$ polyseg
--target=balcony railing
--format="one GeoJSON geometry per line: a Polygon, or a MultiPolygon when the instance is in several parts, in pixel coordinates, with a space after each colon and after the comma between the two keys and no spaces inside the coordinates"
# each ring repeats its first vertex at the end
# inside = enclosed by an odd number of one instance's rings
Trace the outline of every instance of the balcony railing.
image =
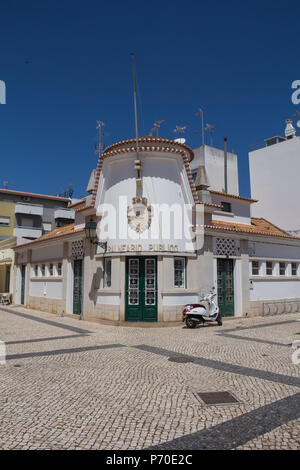
{"type": "Polygon", "coordinates": [[[285,141],[287,140],[284,137],[280,136],[274,136],[274,137],[266,139],[263,141],[258,142],[249,146],[249,150],[250,152],[261,149],[262,148],[269,147],[285,141]]]}
{"type": "Polygon", "coordinates": [[[26,237],[27,238],[40,238],[38,237],[42,236],[42,227],[34,227],[22,226],[18,226],[14,228],[14,236],[16,236],[18,238],[26,237]]]}
{"type": "Polygon", "coordinates": [[[18,214],[25,214],[42,216],[43,214],[43,206],[39,205],[31,204],[27,203],[23,203],[17,202],[15,208],[15,213],[18,214]]]}
{"type": "Polygon", "coordinates": [[[263,302],[262,307],[262,315],[265,316],[280,314],[283,314],[296,313],[300,312],[300,301],[298,300],[287,300],[285,301],[284,301],[263,302]]]}
{"type": "Polygon", "coordinates": [[[54,218],[57,219],[74,219],[75,217],[75,211],[71,209],[56,209],[54,213],[54,218]]]}

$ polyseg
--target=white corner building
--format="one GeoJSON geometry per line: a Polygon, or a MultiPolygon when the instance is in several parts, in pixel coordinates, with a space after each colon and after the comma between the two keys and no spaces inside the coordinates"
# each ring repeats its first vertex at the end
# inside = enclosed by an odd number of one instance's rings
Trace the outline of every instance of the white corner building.
{"type": "Polygon", "coordinates": [[[59,314],[78,315],[82,318],[119,325],[124,324],[168,325],[181,320],[184,304],[197,302],[201,293],[206,293],[214,286],[217,290],[219,306],[223,317],[272,314],[287,311],[300,311],[300,240],[269,222],[269,212],[251,218],[251,207],[257,204],[256,200],[239,196],[238,187],[237,158],[233,153],[228,160],[228,193],[224,193],[224,163],[221,150],[207,147],[193,150],[182,143],[159,137],[146,136],[119,142],[105,149],[99,158],[97,169],[93,171],[87,187],[89,195],[72,206],[75,211],[75,224],[58,228],[38,239],[15,248],[15,303],[31,308],[59,314]],[[191,171],[196,171],[195,182],[191,171]]]}
{"type": "MultiPolygon", "coordinates": [[[[194,150],[194,159],[191,161],[190,166],[194,180],[195,179],[199,166],[204,166],[206,171],[207,176],[210,183],[210,189],[222,192],[225,192],[224,171],[224,150],[219,149],[208,145],[202,145],[194,150]]],[[[237,155],[231,152],[227,152],[227,193],[235,195],[239,195],[238,163],[237,155]]]]}
{"type": "Polygon", "coordinates": [[[249,153],[250,178],[251,188],[251,196],[259,202],[252,207],[252,215],[256,217],[262,217],[267,214],[269,220],[290,233],[295,235],[300,236],[300,186],[299,182],[300,166],[300,137],[296,136],[296,132],[290,119],[286,121],[285,137],[277,136],[265,140],[264,145],[249,153]]]}

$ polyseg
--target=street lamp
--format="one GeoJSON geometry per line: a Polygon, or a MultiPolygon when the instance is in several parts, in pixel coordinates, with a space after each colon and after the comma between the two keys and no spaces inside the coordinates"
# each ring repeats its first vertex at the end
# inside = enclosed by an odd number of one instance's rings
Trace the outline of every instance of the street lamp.
{"type": "Polygon", "coordinates": [[[97,234],[96,230],[97,228],[97,224],[95,221],[91,220],[85,224],[85,234],[87,239],[93,244],[101,247],[104,251],[105,253],[107,250],[107,242],[99,242],[97,239],[97,234]]]}

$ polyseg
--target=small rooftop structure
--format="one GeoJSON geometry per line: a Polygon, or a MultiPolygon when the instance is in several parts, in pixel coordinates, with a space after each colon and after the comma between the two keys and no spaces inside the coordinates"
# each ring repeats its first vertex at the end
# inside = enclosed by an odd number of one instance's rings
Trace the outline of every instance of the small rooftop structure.
{"type": "Polygon", "coordinates": [[[285,141],[290,139],[294,137],[296,137],[296,131],[293,125],[292,120],[293,119],[287,119],[286,121],[285,136],[276,135],[272,137],[265,139],[261,142],[259,142],[250,146],[250,152],[253,151],[258,150],[264,147],[268,147],[285,141]]]}
{"type": "Polygon", "coordinates": [[[284,137],[280,136],[273,136],[275,137],[268,138],[264,140],[264,141],[267,147],[268,146],[272,145],[285,141],[286,139],[284,137]]]}

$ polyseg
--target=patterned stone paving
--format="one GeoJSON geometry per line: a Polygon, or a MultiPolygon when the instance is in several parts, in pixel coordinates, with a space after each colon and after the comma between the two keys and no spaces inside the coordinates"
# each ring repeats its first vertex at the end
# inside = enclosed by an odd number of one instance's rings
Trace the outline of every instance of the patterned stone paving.
{"type": "Polygon", "coordinates": [[[0,309],[0,340],[5,341],[7,348],[7,360],[5,365],[0,365],[0,449],[257,449],[300,449],[300,366],[292,363],[290,344],[299,337],[299,313],[265,318],[236,319],[224,322],[222,327],[208,325],[194,330],[188,330],[183,326],[156,328],[117,327],[81,321],[76,318],[60,317],[45,313],[15,307],[0,309]],[[206,405],[197,398],[197,393],[229,391],[237,398],[239,402],[222,405],[206,405]],[[193,358],[192,362],[180,363],[167,360],[179,356],[193,358]]]}

